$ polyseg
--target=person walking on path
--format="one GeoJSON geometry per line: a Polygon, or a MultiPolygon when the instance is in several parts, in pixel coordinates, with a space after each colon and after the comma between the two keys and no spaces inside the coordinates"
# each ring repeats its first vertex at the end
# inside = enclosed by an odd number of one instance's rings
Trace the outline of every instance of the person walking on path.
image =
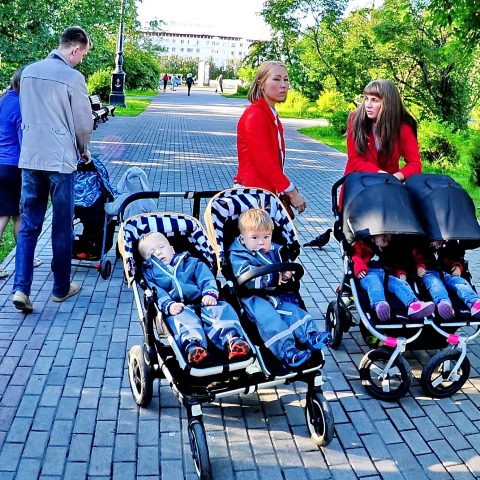
{"type": "MultiPolygon", "coordinates": [[[[235,185],[263,188],[280,195],[283,203],[293,207],[301,214],[306,208],[307,204],[295,185],[288,178],[284,173],[285,153],[285,144],[282,125],[275,109],[275,104],[285,101],[289,87],[288,73],[284,64],[277,61],[267,61],[262,64],[257,71],[248,94],[248,99],[252,104],[246,108],[238,123],[237,130],[238,172],[234,179],[235,185]]],[[[292,215],[291,207],[289,213],[292,215]]]]}
{"type": "Polygon", "coordinates": [[[72,228],[74,184],[74,173],[81,156],[89,163],[90,155],[88,147],[93,126],[90,104],[84,76],[73,68],[80,64],[92,44],[86,32],[80,26],[68,27],[62,34],[58,48],[50,53],[47,58],[26,67],[21,76],[21,107],[23,135],[19,166],[22,170],[21,215],[21,227],[18,237],[12,301],[16,308],[29,314],[34,308],[29,296],[33,279],[33,257],[38,237],[42,229],[50,193],[53,211],[52,230],[52,247],[53,253],[52,268],[54,279],[52,301],[61,302],[78,293],[80,285],[74,282],[70,283],[73,232],[72,228]]]}
{"type": "MultiPolygon", "coordinates": [[[[21,226],[20,217],[21,171],[18,167],[20,154],[22,133],[21,124],[20,100],[19,96],[22,67],[16,70],[12,76],[10,88],[0,99],[0,243],[2,242],[5,229],[11,216],[13,223],[13,231],[16,240],[21,226]]],[[[0,268],[0,279],[6,278],[11,274],[0,268]]],[[[34,258],[33,267],[39,266],[43,262],[38,258],[34,258]]]]}
{"type": "Polygon", "coordinates": [[[217,86],[215,92],[216,94],[218,90],[219,88],[222,94],[223,92],[223,76],[221,73],[217,78],[217,86]]]}
{"type": "Polygon", "coordinates": [[[167,73],[165,73],[163,77],[163,91],[166,92],[168,81],[169,78],[167,73]]]}
{"type": "Polygon", "coordinates": [[[188,74],[187,75],[186,81],[188,92],[188,96],[190,96],[190,94],[191,88],[194,82],[193,78],[191,73],[190,73],[188,74]]]}
{"type": "Polygon", "coordinates": [[[371,172],[390,173],[403,182],[410,176],[422,172],[417,135],[417,124],[415,120],[406,110],[396,86],[390,80],[378,79],[369,83],[364,90],[364,100],[356,110],[349,115],[347,133],[347,148],[348,158],[344,175],[353,172],[371,172]],[[406,164],[400,169],[399,162],[401,156],[406,164]]]}

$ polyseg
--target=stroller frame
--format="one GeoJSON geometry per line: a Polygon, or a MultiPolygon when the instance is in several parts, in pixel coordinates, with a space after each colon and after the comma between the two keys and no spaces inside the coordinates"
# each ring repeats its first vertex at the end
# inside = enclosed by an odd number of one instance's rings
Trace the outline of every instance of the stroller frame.
{"type": "MultiPolygon", "coordinates": [[[[467,344],[474,340],[480,333],[480,321],[439,321],[435,318],[426,318],[418,322],[374,325],[357,300],[353,306],[350,300],[359,298],[351,262],[347,253],[347,242],[340,219],[340,213],[337,194],[339,187],[345,183],[346,177],[342,177],[332,187],[332,209],[335,219],[334,234],[340,245],[344,269],[344,278],[337,292],[337,298],[328,305],[326,316],[326,324],[333,337],[331,348],[338,348],[342,340],[343,334],[355,325],[360,327],[362,336],[367,332],[377,339],[376,344],[382,342],[384,346],[368,351],[359,364],[360,377],[365,388],[373,396],[385,401],[394,401],[399,399],[410,389],[412,374],[411,369],[402,354],[408,349],[416,349],[424,334],[444,342],[449,348],[436,352],[423,367],[420,382],[423,389],[428,395],[438,398],[448,397],[460,389],[469,377],[470,363],[466,354],[467,344]],[[470,335],[451,331],[453,327],[476,326],[476,331],[470,335]],[[392,376],[399,378],[396,389],[392,381],[392,376]],[[358,315],[358,319],[351,313],[355,305],[358,315]],[[389,328],[395,333],[400,332],[398,336],[388,335],[389,328]],[[411,335],[408,330],[414,330],[411,335]]],[[[437,345],[432,348],[444,348],[437,345]]],[[[418,348],[429,349],[425,346],[418,348]]]]}
{"type": "MultiPolygon", "coordinates": [[[[143,345],[133,345],[128,354],[128,374],[133,397],[139,406],[147,407],[153,397],[153,383],[155,379],[165,378],[178,401],[186,408],[189,440],[196,473],[201,480],[212,479],[211,467],[203,417],[202,404],[212,402],[236,394],[247,394],[302,379],[307,382],[309,395],[305,412],[309,431],[315,443],[320,446],[328,443],[332,440],[334,431],[333,415],[328,403],[322,394],[323,378],[318,372],[319,366],[308,369],[301,373],[288,372],[281,376],[265,375],[266,366],[254,345],[245,333],[246,339],[252,347],[252,354],[248,359],[226,365],[219,365],[203,368],[193,368],[186,363],[180,350],[157,306],[155,289],[150,289],[142,278],[139,282],[135,277],[131,282],[144,340],[143,345]],[[255,367],[255,360],[260,362],[261,370],[255,367]],[[208,377],[213,377],[212,381],[208,383],[208,377]]],[[[179,197],[194,200],[193,212],[199,215],[201,198],[211,198],[216,192],[141,192],[132,196],[121,208],[120,219],[127,204],[139,198],[179,197]]],[[[123,238],[119,234],[121,252],[123,238]]],[[[143,215],[130,218],[127,222],[135,218],[143,215]]]]}

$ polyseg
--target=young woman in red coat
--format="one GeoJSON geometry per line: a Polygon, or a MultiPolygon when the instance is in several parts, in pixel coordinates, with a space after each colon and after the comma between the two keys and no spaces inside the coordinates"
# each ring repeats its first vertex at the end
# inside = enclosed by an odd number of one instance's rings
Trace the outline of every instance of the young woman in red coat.
{"type": "Polygon", "coordinates": [[[389,80],[378,79],[371,82],[364,88],[364,99],[360,106],[349,116],[347,131],[347,148],[348,158],[344,174],[355,172],[384,172],[392,174],[402,182],[410,176],[421,172],[421,166],[417,133],[417,125],[415,120],[406,110],[396,86],[389,80]],[[399,160],[402,156],[405,164],[401,169],[399,160]]]}
{"type": "Polygon", "coordinates": [[[288,73],[284,64],[277,61],[267,61],[260,66],[252,83],[248,96],[251,105],[246,109],[238,123],[237,130],[238,170],[233,183],[244,186],[263,188],[278,194],[284,193],[288,198],[291,205],[300,213],[306,209],[306,202],[296,187],[283,172],[285,159],[285,145],[282,125],[275,109],[275,104],[285,101],[289,87],[288,73]]]}

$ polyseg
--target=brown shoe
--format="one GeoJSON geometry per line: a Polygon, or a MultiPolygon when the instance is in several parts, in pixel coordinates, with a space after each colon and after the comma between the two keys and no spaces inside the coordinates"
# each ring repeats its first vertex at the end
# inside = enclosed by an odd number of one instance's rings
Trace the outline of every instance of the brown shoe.
{"type": "Polygon", "coordinates": [[[12,301],[15,307],[16,308],[26,313],[31,313],[33,310],[33,305],[31,301],[28,296],[24,293],[20,291],[17,291],[13,294],[12,301]]]}
{"type": "Polygon", "coordinates": [[[69,298],[70,297],[75,295],[80,291],[81,287],[81,285],[75,282],[71,282],[70,287],[70,288],[67,294],[63,296],[58,296],[52,295],[52,300],[55,302],[62,302],[69,298]]]}

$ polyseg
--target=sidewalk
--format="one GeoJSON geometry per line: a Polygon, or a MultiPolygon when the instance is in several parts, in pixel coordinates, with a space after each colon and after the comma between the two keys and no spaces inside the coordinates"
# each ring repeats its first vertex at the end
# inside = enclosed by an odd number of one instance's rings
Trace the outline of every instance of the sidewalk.
{"type": "MultiPolygon", "coordinates": [[[[78,295],[58,305],[51,301],[52,278],[49,215],[36,252],[44,261],[35,271],[31,297],[36,310],[26,317],[11,305],[12,276],[0,283],[0,479],[162,479],[196,479],[186,429],[185,409],[180,406],[166,383],[154,383],[154,398],[148,409],[138,409],[132,397],[128,380],[126,356],[129,347],[143,341],[132,292],[124,285],[121,262],[116,261],[111,279],[103,281],[94,269],[74,268],[74,279],[84,285],[78,295]]],[[[424,397],[418,382],[421,366],[434,352],[421,351],[406,354],[415,376],[411,393],[397,403],[383,403],[369,397],[361,386],[357,366],[367,349],[357,329],[345,335],[341,349],[327,353],[325,393],[334,411],[337,435],[331,445],[320,451],[310,440],[305,423],[303,405],[305,389],[301,383],[245,396],[236,396],[203,409],[214,479],[226,480],[283,479],[467,479],[480,477],[480,358],[480,347],[474,343],[468,350],[473,369],[463,391],[450,398],[435,401],[424,397]]],[[[144,114],[136,118],[114,117],[93,133],[92,152],[106,163],[114,185],[129,166],[136,165],[146,170],[152,189],[163,191],[204,190],[230,188],[236,168],[236,123],[248,101],[228,98],[194,87],[189,98],[183,86],[158,95],[144,114]]],[[[346,156],[298,133],[297,129],[312,121],[284,120],[287,148],[287,172],[308,199],[308,210],[295,220],[303,244],[331,225],[330,187],[342,174],[346,156]]],[[[323,326],[324,312],[343,273],[338,245],[333,238],[323,250],[305,249],[300,258],[305,267],[302,295],[310,312],[323,326]]],[[[159,210],[191,212],[188,200],[160,198],[159,210]]],[[[470,255],[470,267],[475,278],[480,279],[479,254],[470,255]]],[[[2,264],[9,272],[14,270],[14,252],[2,264]]],[[[115,261],[114,248],[108,255],[115,261]]]]}

